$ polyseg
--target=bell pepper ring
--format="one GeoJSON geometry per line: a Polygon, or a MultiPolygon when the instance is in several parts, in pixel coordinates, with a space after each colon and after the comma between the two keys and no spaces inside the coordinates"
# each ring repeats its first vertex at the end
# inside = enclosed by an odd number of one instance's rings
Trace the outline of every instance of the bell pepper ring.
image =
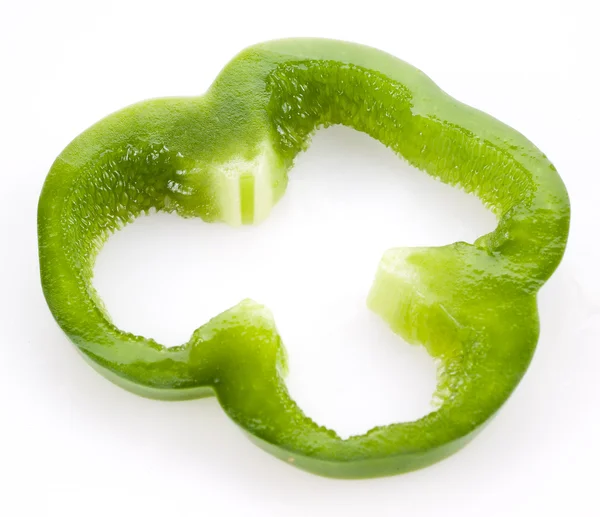
{"type": "Polygon", "coordinates": [[[567,192],[554,166],[530,141],[507,125],[446,95],[420,70],[384,52],[361,45],[325,39],[292,39],[267,42],[247,48],[229,62],[203,96],[146,100],[103,118],[72,141],[54,162],[43,187],[38,206],[39,255],[43,292],[55,320],[90,364],[114,383],[143,396],[176,401],[214,394],[227,415],[261,448],[301,469],[329,477],[358,478],[392,475],[428,466],[455,452],[474,437],[510,396],[524,374],[532,358],[539,334],[536,294],[562,260],[569,228],[570,210],[567,192]],[[315,424],[292,400],[284,382],[287,365],[285,351],[269,309],[248,299],[199,327],[186,344],[169,348],[147,338],[122,331],[113,324],[92,284],[95,257],[110,234],[152,209],[234,225],[257,223],[264,220],[286,189],[288,173],[298,153],[306,149],[316,129],[340,123],[378,139],[414,167],[478,197],[498,217],[497,229],[471,243],[461,242],[439,247],[395,248],[383,254],[367,304],[408,342],[421,344],[440,364],[435,409],[421,419],[372,428],[365,434],[342,439],[332,430],[315,424]]]}

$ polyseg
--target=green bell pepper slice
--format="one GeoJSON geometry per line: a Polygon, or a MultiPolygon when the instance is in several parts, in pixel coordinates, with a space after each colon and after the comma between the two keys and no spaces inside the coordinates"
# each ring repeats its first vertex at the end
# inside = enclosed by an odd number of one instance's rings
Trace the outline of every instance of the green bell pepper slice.
{"type": "Polygon", "coordinates": [[[516,130],[446,95],[421,71],[382,51],[352,43],[319,39],[291,39],[263,43],[244,50],[227,65],[204,96],[147,100],[106,117],[74,139],[55,161],[43,186],[38,209],[39,256],[43,291],[54,318],[85,358],[110,380],[140,395],[170,400],[215,395],[226,413],[262,448],[297,467],[325,476],[352,478],[391,475],[427,466],[455,452],[472,438],[505,402],[527,370],[539,336],[536,294],[561,261],[567,239],[571,211],[564,184],[546,156],[516,130]],[[337,124],[349,126],[382,142],[415,167],[445,182],[477,195],[498,218],[498,228],[472,243],[460,242],[441,247],[392,249],[384,254],[367,304],[407,341],[421,344],[441,364],[436,395],[438,407],[421,419],[374,428],[365,434],[342,439],[333,431],[317,425],[291,399],[285,385],[286,354],[269,310],[248,299],[197,329],[186,344],[169,348],[115,327],[92,285],[94,258],[110,234],[152,209],[236,225],[261,222],[285,191],[288,171],[317,128],[337,124]]]}

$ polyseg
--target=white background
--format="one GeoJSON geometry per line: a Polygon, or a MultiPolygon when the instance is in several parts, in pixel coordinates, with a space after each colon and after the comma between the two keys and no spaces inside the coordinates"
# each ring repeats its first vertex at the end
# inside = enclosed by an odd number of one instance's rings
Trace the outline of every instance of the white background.
{"type": "MultiPolygon", "coordinates": [[[[600,366],[599,129],[598,32],[594,1],[467,1],[270,2],[30,1],[0,0],[0,454],[0,515],[172,515],[307,516],[398,515],[465,516],[600,515],[597,497],[600,423],[600,366]],[[379,47],[421,68],[452,95],[507,122],[533,140],[554,162],[569,188],[573,213],[570,243],[563,264],[540,293],[541,339],[527,376],[498,416],[472,444],[446,461],[417,472],[390,478],[359,481],[330,480],[299,471],[254,447],[223,414],[214,399],[175,403],[144,400],[113,386],[84,363],[51,318],[40,289],[36,245],[36,202],[45,176],[54,158],[77,134],[109,112],[147,97],[202,94],[223,65],[240,49],[262,40],[292,36],[320,36],[350,40],[379,47]]],[[[317,133],[310,151],[299,157],[286,195],[261,227],[236,229],[166,216],[145,217],[112,238],[99,257],[95,283],[118,325],[172,345],[185,341],[197,326],[247,296],[271,307],[290,354],[289,390],[311,417],[346,436],[388,422],[417,418],[427,412],[435,380],[433,363],[423,350],[405,344],[365,308],[365,299],[381,253],[393,246],[445,244],[460,239],[469,241],[493,228],[494,219],[477,200],[410,169],[377,142],[342,127],[317,133]]]]}

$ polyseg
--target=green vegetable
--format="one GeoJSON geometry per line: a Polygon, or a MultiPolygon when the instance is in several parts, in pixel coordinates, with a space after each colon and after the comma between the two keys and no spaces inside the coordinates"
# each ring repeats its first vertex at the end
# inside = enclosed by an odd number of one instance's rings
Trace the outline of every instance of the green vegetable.
{"type": "Polygon", "coordinates": [[[453,453],[472,438],[509,397],[529,365],[538,337],[536,294],[562,259],[568,233],[570,212],[567,192],[553,165],[530,141],[508,126],[447,96],[422,72],[382,51],[350,43],[316,39],[271,41],[244,50],[225,67],[207,93],[200,97],[155,99],[136,104],[103,119],[75,139],[55,161],[43,187],[38,212],[40,268],[44,295],[57,322],[91,365],[114,382],[141,395],[165,399],[185,399],[215,394],[226,413],[261,447],[296,466],[326,476],[351,478],[390,475],[426,466],[453,453]],[[472,244],[461,242],[435,248],[399,248],[385,252],[368,303],[405,340],[423,345],[440,364],[437,409],[417,421],[384,426],[345,440],[309,419],[289,396],[283,378],[286,368],[285,352],[269,310],[248,299],[199,328],[185,345],[169,349],[149,339],[122,331],[113,325],[91,282],[95,257],[108,235],[152,209],[234,224],[256,223],[264,219],[286,188],[288,171],[317,128],[340,123],[370,134],[416,167],[443,181],[477,195],[498,217],[498,227],[472,244]]]}

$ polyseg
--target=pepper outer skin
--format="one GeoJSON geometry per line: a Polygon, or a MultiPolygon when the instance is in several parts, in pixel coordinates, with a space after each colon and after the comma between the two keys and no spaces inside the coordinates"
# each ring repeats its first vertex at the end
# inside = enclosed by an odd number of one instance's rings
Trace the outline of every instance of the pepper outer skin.
{"type": "Polygon", "coordinates": [[[299,468],[329,477],[358,478],[392,475],[424,467],[450,455],[467,443],[507,400],[528,368],[539,336],[536,293],[560,263],[566,245],[570,216],[569,199],[563,183],[547,157],[521,134],[501,122],[448,96],[418,69],[382,51],[352,43],[320,39],[292,39],[267,42],[245,49],[226,65],[204,96],[150,99],[107,116],[73,140],[54,162],[43,187],[38,208],[39,258],[43,291],[54,318],[84,357],[112,382],[141,395],[170,401],[215,395],[228,416],[265,450],[299,468]],[[292,400],[285,385],[286,354],[270,311],[258,303],[247,299],[198,328],[187,343],[171,348],[114,327],[92,283],[94,258],[109,235],[142,214],[155,210],[235,225],[261,222],[286,189],[287,175],[298,153],[306,149],[316,129],[339,123],[371,135],[415,167],[440,180],[477,195],[497,217],[497,229],[472,243],[460,242],[441,247],[392,249],[384,253],[367,304],[407,341],[423,345],[439,364],[436,409],[419,420],[376,427],[364,434],[345,439],[312,421],[292,400]]]}

